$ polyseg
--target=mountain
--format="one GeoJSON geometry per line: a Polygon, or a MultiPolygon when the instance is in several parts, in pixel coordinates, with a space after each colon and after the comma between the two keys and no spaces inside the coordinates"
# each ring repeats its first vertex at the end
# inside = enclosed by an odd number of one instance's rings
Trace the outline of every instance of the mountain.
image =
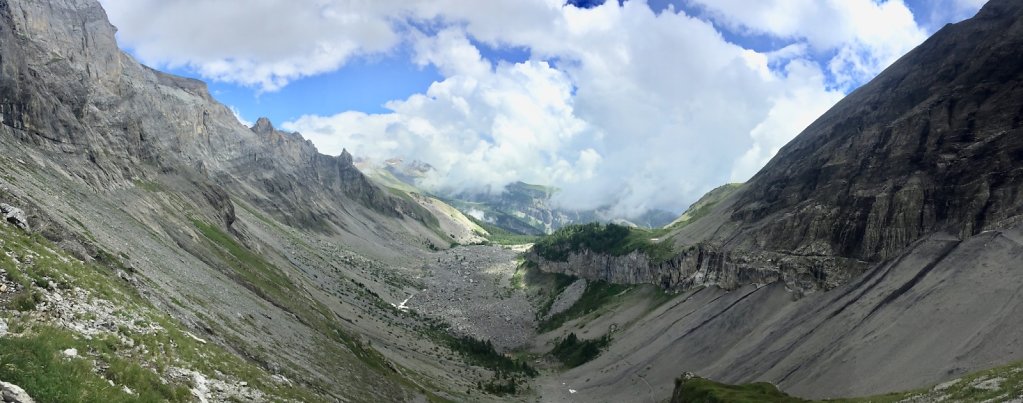
{"type": "MultiPolygon", "coordinates": [[[[558,191],[556,188],[517,181],[509,184],[498,192],[476,191],[466,191],[436,196],[485,225],[491,225],[514,234],[527,235],[543,235],[568,225],[598,221],[605,222],[620,222],[632,226],[651,228],[663,226],[675,218],[673,214],[662,210],[651,210],[635,217],[622,217],[612,214],[609,208],[579,211],[559,207],[554,199],[558,191]]],[[[413,189],[421,189],[421,182],[436,171],[428,164],[416,161],[407,162],[397,158],[386,160],[380,167],[369,163],[357,164],[368,175],[396,188],[409,187],[413,189]]],[[[413,190],[417,193],[426,194],[423,190],[413,190]]]]}
{"type": "Polygon", "coordinates": [[[431,394],[460,390],[482,378],[441,378],[457,364],[436,362],[451,351],[438,330],[434,339],[422,337],[426,324],[393,309],[414,290],[422,289],[420,265],[434,251],[447,249],[472,223],[455,211],[430,210],[435,200],[393,193],[368,179],[354,166],[351,154],[325,156],[299,134],[279,131],[266,118],[247,128],[210,95],[204,83],[145,68],[117,48],[114,29],[96,0],[0,0],[0,155],[0,201],[11,225],[1,224],[0,291],[0,379],[18,384],[40,401],[63,401],[89,392],[99,400],[246,401],[412,400],[431,394]],[[408,353],[409,339],[421,344],[408,353]],[[437,385],[428,392],[419,382],[437,385]]]}
{"type": "Polygon", "coordinates": [[[934,232],[947,232],[964,239],[987,230],[1008,229],[1020,220],[1020,168],[1015,163],[1023,153],[1019,135],[1021,102],[1015,87],[1021,63],[1013,49],[1018,42],[1015,21],[1005,17],[1016,12],[1015,5],[995,2],[969,21],[946,27],[825,113],[785,147],[750,181],[683,226],[673,226],[659,238],[671,240],[672,247],[691,256],[650,268],[651,275],[642,282],[660,283],[661,277],[670,277],[671,287],[686,287],[686,278],[715,271],[726,277],[719,285],[735,288],[727,277],[746,277],[763,283],[783,279],[790,287],[807,292],[831,289],[864,272],[869,267],[898,255],[911,243],[934,232]]]}
{"type": "MultiPolygon", "coordinates": [[[[667,400],[684,371],[709,379],[702,387],[725,389],[712,381],[742,384],[764,381],[800,398],[854,396],[927,387],[915,396],[1006,400],[1018,396],[1020,360],[1019,318],[1023,315],[1018,264],[1023,253],[1019,181],[1023,6],[1013,0],[993,0],[973,19],[947,27],[819,119],[748,183],[715,189],[665,228],[635,228],[624,222],[565,227],[539,239],[534,248],[479,245],[487,230],[450,205],[407,184],[429,166],[364,174],[354,155],[323,156],[300,134],[278,130],[265,118],[246,128],[196,80],[172,76],[141,65],[117,48],[113,28],[96,0],[0,0],[0,257],[0,391],[6,401],[26,393],[37,401],[600,401],[667,400]]],[[[546,232],[557,211],[546,204],[554,190],[516,183],[506,197],[486,200],[515,218],[536,217],[546,232]]],[[[734,388],[781,393],[754,383],[734,388]]]]}
{"type": "Polygon", "coordinates": [[[786,146],[751,181],[724,195],[720,189],[706,196],[706,208],[655,234],[619,234],[620,244],[597,243],[618,230],[601,228],[533,249],[527,258],[542,270],[625,284],[656,284],[682,296],[631,319],[625,313],[637,303],[624,303],[602,314],[600,324],[574,323],[576,331],[606,333],[607,321],[618,321],[610,348],[599,357],[550,381],[574,386],[578,398],[616,399],[648,391],[655,400],[671,396],[670,379],[685,370],[719,381],[738,383],[768,381],[797,396],[815,398],[856,396],[933,385],[971,372],[1023,359],[1016,318],[1023,314],[1023,301],[1016,293],[1023,281],[1017,270],[1021,249],[1023,178],[1023,85],[1023,4],[1016,1],[992,0],[972,19],[946,27],[829,110],[786,146]]]}
{"type": "Polygon", "coordinates": [[[841,258],[850,262],[820,273],[818,283],[827,283],[829,277],[843,278],[862,269],[858,262],[877,263],[899,255],[911,243],[934,232],[946,232],[963,239],[985,231],[1011,228],[1021,220],[1021,169],[1016,162],[1023,156],[1023,136],[1019,136],[1023,103],[1017,86],[1023,61],[1015,50],[1020,42],[1020,26],[1012,17],[1018,14],[1019,5],[1012,2],[993,2],[971,20],[946,27],[866,85],[849,95],[779,151],[778,155],[704,223],[684,229],[674,235],[679,244],[707,241],[728,249],[766,250],[792,256],[841,258]]]}

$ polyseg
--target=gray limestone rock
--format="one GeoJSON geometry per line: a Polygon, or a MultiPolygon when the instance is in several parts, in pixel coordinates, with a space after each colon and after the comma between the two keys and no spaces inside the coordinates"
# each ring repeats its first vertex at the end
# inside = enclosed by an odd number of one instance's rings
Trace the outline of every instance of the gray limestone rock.
{"type": "Polygon", "coordinates": [[[34,403],[34,401],[23,389],[16,385],[0,381],[0,397],[4,403],[34,403]]]}
{"type": "Polygon", "coordinates": [[[781,251],[804,255],[840,256],[874,263],[899,254],[907,245],[934,231],[946,231],[964,238],[1019,222],[1023,207],[1023,96],[1023,60],[1018,49],[1023,48],[1023,3],[1016,1],[991,1],[972,19],[945,27],[871,81],[835,105],[786,146],[738,193],[725,211],[725,219],[709,239],[734,248],[781,251]]]}
{"type": "Polygon", "coordinates": [[[2,213],[5,220],[13,224],[26,231],[30,229],[26,214],[21,209],[5,203],[0,203],[0,213],[2,213]]]}
{"type": "Polygon", "coordinates": [[[872,265],[899,255],[908,245],[934,232],[948,232],[964,239],[988,230],[1005,229],[1023,220],[1023,128],[1023,1],[990,1],[973,19],[947,26],[829,110],[780,151],[757,175],[735,192],[716,202],[713,210],[670,231],[663,241],[672,243],[678,254],[667,262],[649,262],[645,255],[607,256],[578,250],[567,262],[543,262],[534,257],[544,270],[625,283],[652,283],[680,291],[696,285],[716,285],[730,290],[746,284],[764,284],[779,280],[799,295],[831,289],[861,274],[872,265]]]}

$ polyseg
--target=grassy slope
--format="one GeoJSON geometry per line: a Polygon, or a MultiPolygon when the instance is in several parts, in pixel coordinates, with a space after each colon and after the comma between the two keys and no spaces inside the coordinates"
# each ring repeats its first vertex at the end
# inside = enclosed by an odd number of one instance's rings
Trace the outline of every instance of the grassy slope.
{"type": "Polygon", "coordinates": [[[592,223],[580,225],[572,225],[564,227],[547,236],[543,237],[536,241],[533,249],[542,257],[551,261],[566,261],[571,254],[578,253],[587,250],[596,253],[605,253],[614,256],[622,256],[638,251],[647,255],[651,262],[660,262],[670,259],[674,252],[669,244],[661,242],[659,238],[665,231],[633,228],[615,224],[607,224],[592,223]]]}
{"type": "Polygon", "coordinates": [[[674,393],[671,402],[677,403],[791,403],[804,402],[804,400],[789,396],[780,391],[773,385],[764,382],[740,385],[728,385],[701,378],[695,377],[685,380],[677,379],[674,393]]]}
{"type": "MultiPolygon", "coordinates": [[[[925,389],[855,398],[827,400],[831,402],[852,403],[890,403],[906,401],[940,401],[961,402],[1006,401],[1023,398],[1023,362],[1015,363],[979,372],[925,389]]],[[[808,401],[788,396],[768,383],[758,383],[738,385],[728,385],[700,378],[694,378],[687,380],[677,380],[673,401],[696,402],[803,402],[808,401]]]]}
{"type": "Polygon", "coordinates": [[[57,246],[36,235],[28,235],[6,224],[0,224],[0,265],[10,279],[23,289],[0,309],[0,316],[9,324],[9,335],[0,338],[0,379],[20,385],[39,402],[146,401],[192,401],[187,383],[163,383],[160,376],[171,366],[192,369],[210,376],[217,372],[244,381],[273,399],[320,400],[306,390],[273,383],[266,372],[215,345],[202,342],[187,333],[177,321],[157,310],[114,274],[114,267],[79,261],[61,252],[57,246]],[[152,332],[135,332],[123,327],[88,337],[49,322],[45,316],[33,314],[36,304],[26,303],[25,296],[32,295],[35,302],[41,302],[46,291],[38,286],[51,283],[67,294],[77,288],[89,293],[91,299],[111,302],[118,310],[115,315],[133,320],[136,324],[154,324],[152,332]],[[66,360],[60,352],[69,348],[78,349],[80,358],[66,360]],[[123,387],[128,388],[136,394],[128,394],[123,387]]]}
{"type": "Polygon", "coordinates": [[[561,327],[564,323],[596,311],[617,300],[625,293],[634,288],[634,286],[614,284],[610,284],[602,281],[590,281],[587,286],[581,297],[570,307],[564,311],[554,315],[538,324],[538,330],[541,332],[547,332],[561,327]]]}
{"type": "Polygon", "coordinates": [[[694,222],[707,215],[717,203],[726,198],[742,187],[742,183],[730,183],[719,187],[712,190],[703,196],[689,207],[681,216],[665,227],[669,229],[680,229],[694,222]]]}
{"type": "MultiPolygon", "coordinates": [[[[319,346],[323,353],[316,358],[323,367],[363,371],[366,377],[379,383],[372,388],[397,385],[413,390],[419,387],[394,371],[395,363],[390,363],[377,351],[335,320],[329,308],[319,301],[308,298],[295,298],[306,293],[278,268],[264,258],[252,252],[215,226],[193,219],[193,224],[203,234],[208,248],[215,251],[221,259],[229,264],[238,282],[244,285],[262,298],[295,315],[325,338],[319,346]]],[[[377,296],[373,298],[379,301],[381,309],[391,309],[377,296]]],[[[378,398],[371,394],[360,398],[371,399],[378,398]]],[[[328,385],[316,385],[325,389],[328,385]]]]}

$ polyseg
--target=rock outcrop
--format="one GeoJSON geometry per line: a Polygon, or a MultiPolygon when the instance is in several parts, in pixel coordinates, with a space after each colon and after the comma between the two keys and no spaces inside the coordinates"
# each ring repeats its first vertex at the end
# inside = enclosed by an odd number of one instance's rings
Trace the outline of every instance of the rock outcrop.
{"type": "Polygon", "coordinates": [[[28,231],[30,228],[26,214],[21,209],[5,203],[0,203],[0,213],[6,221],[17,226],[22,229],[28,231]]]}
{"type": "Polygon", "coordinates": [[[662,262],[651,261],[645,253],[637,251],[620,256],[583,250],[569,255],[566,261],[550,261],[533,252],[527,254],[527,259],[538,264],[542,270],[576,276],[581,278],[623,284],[655,284],[668,291],[679,292],[702,286],[715,286],[731,290],[750,284],[763,285],[781,281],[795,294],[802,295],[822,289],[831,289],[848,281],[852,275],[865,269],[867,265],[862,262],[834,256],[809,258],[774,252],[756,251],[724,251],[707,244],[699,244],[687,248],[670,259],[662,262]]]}
{"type": "Polygon", "coordinates": [[[0,401],[7,403],[34,403],[34,401],[23,389],[16,385],[9,383],[0,381],[0,401]]]}

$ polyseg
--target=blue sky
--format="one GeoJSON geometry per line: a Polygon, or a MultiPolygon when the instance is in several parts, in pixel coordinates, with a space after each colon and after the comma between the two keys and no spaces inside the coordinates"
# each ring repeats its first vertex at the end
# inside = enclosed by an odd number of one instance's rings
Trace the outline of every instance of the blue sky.
{"type": "Polygon", "coordinates": [[[848,92],[865,83],[944,24],[973,16],[985,0],[640,0],[602,2],[598,0],[489,0],[484,8],[475,0],[379,0],[372,2],[341,0],[260,0],[239,8],[232,2],[140,0],[101,0],[118,32],[119,44],[139,60],[158,69],[207,81],[214,96],[249,122],[266,115],[280,128],[300,132],[326,154],[338,154],[343,147],[371,162],[397,157],[429,163],[437,169],[419,185],[437,193],[494,190],[517,180],[562,188],[557,201],[567,208],[610,207],[614,214],[627,217],[654,208],[679,212],[707,191],[723,183],[745,181],[774,156],[777,150],[848,92]]]}
{"type": "MultiPolygon", "coordinates": [[[[281,90],[268,92],[256,87],[221,81],[210,81],[188,66],[170,67],[164,66],[161,70],[175,74],[207,81],[210,91],[217,100],[234,108],[242,118],[251,123],[263,115],[275,122],[291,121],[308,114],[326,115],[351,110],[369,113],[387,113],[386,103],[391,100],[404,99],[413,94],[423,92],[433,83],[443,78],[433,65],[419,66],[411,61],[411,49],[405,46],[383,55],[375,55],[357,58],[335,71],[299,79],[291,82],[281,90]]],[[[484,57],[495,62],[499,60],[514,63],[530,59],[528,50],[520,47],[492,47],[480,43],[476,43],[484,57]]],[[[126,52],[133,53],[131,48],[125,47],[126,52]]]]}
{"type": "MultiPolygon", "coordinates": [[[[237,109],[241,116],[249,122],[261,116],[269,117],[273,122],[288,122],[307,114],[326,115],[352,110],[373,113],[387,113],[386,103],[391,100],[404,99],[413,94],[424,92],[431,83],[443,79],[434,66],[419,66],[412,62],[409,48],[403,45],[387,54],[355,58],[338,70],[295,80],[279,91],[266,92],[257,87],[222,81],[210,81],[188,66],[158,66],[171,73],[208,81],[211,91],[216,99],[237,109]]],[[[719,25],[720,31],[726,40],[748,49],[765,52],[782,48],[794,41],[769,35],[740,32],[719,25]]],[[[520,62],[529,58],[529,50],[519,47],[492,47],[477,43],[482,56],[492,61],[520,62]]],[[[907,0],[906,4],[913,13],[918,24],[927,25],[935,7],[943,7],[942,3],[929,0],[907,0]]],[[[649,0],[649,7],[658,13],[670,5],[691,15],[703,16],[702,8],[677,0],[649,0]]],[[[573,0],[568,3],[586,7],[603,4],[604,0],[573,0]]],[[[814,56],[819,63],[825,63],[834,53],[823,53],[814,56]]],[[[935,26],[929,25],[928,34],[932,34],[935,26]]],[[[132,48],[126,47],[127,52],[132,53],[132,48]]]]}

